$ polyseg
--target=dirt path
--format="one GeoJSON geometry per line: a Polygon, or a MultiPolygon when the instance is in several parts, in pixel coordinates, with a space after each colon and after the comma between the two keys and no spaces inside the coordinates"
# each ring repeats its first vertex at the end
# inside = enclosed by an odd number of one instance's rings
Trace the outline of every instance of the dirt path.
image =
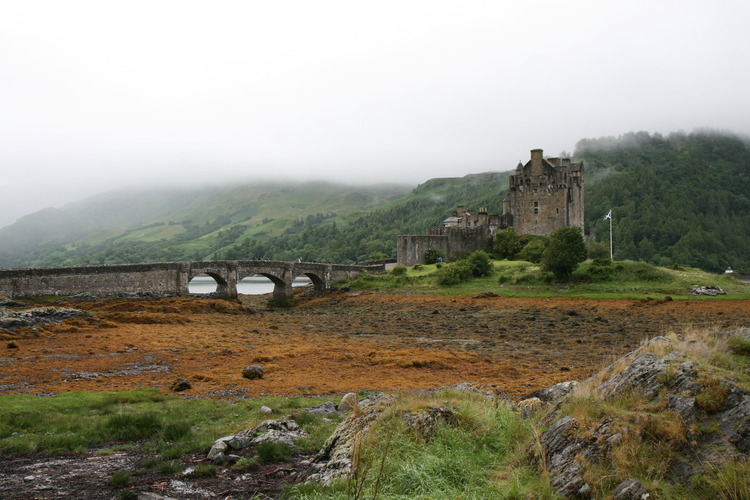
{"type": "Polygon", "coordinates": [[[212,398],[238,396],[320,394],[341,393],[365,389],[392,390],[435,387],[467,382],[492,389],[515,398],[558,381],[584,378],[608,360],[636,347],[643,338],[690,326],[716,326],[724,328],[750,324],[750,300],[643,301],[567,299],[524,299],[478,296],[450,298],[418,295],[335,294],[301,300],[296,308],[284,310],[255,309],[253,314],[238,305],[201,299],[115,300],[63,304],[95,312],[95,319],[71,321],[45,330],[20,332],[15,348],[4,348],[0,355],[0,393],[48,394],[69,391],[108,391],[152,387],[166,392],[178,377],[190,380],[192,387],[186,395],[212,398]],[[266,368],[263,380],[250,381],[240,376],[244,367],[255,363],[266,368]]]}

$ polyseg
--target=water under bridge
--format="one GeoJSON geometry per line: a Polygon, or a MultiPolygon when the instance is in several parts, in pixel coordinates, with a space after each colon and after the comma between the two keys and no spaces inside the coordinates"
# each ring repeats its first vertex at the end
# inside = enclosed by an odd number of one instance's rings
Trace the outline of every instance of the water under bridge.
{"type": "Polygon", "coordinates": [[[63,296],[81,294],[151,293],[158,295],[176,294],[189,295],[188,285],[194,277],[208,275],[217,282],[217,295],[229,298],[237,298],[237,283],[245,277],[259,275],[269,278],[274,284],[273,299],[288,300],[293,298],[292,282],[296,277],[307,276],[316,290],[321,291],[328,289],[335,283],[343,279],[356,277],[362,270],[376,275],[385,272],[385,264],[362,264],[348,265],[317,263],[254,260],[250,261],[207,261],[110,265],[44,268],[6,269],[0,271],[0,296],[15,297],[46,296],[63,296]]]}

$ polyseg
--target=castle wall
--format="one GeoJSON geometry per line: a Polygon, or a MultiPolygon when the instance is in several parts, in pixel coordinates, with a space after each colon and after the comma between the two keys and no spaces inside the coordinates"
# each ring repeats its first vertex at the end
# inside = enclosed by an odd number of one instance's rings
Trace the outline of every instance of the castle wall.
{"type": "Polygon", "coordinates": [[[397,264],[409,267],[418,264],[423,264],[424,260],[425,254],[429,249],[433,248],[448,256],[448,237],[441,235],[407,235],[405,236],[399,236],[397,240],[397,264]]]}
{"type": "Polygon", "coordinates": [[[409,267],[418,264],[423,264],[425,254],[429,249],[433,248],[443,253],[448,261],[454,261],[462,255],[479,250],[488,250],[492,244],[492,235],[488,227],[467,228],[439,227],[428,228],[428,235],[417,235],[399,236],[397,242],[398,264],[409,267]]]}

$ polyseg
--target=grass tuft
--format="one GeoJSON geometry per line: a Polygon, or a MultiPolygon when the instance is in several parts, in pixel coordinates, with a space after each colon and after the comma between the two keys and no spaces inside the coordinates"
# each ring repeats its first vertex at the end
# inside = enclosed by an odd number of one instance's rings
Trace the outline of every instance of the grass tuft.
{"type": "Polygon", "coordinates": [[[107,482],[111,486],[117,488],[124,488],[130,485],[131,477],[130,473],[127,471],[121,470],[116,472],[111,476],[107,482]]]}
{"type": "Polygon", "coordinates": [[[256,448],[256,452],[260,461],[264,463],[277,462],[283,462],[287,461],[291,458],[292,450],[291,446],[283,442],[265,441],[258,444],[256,448]]]}

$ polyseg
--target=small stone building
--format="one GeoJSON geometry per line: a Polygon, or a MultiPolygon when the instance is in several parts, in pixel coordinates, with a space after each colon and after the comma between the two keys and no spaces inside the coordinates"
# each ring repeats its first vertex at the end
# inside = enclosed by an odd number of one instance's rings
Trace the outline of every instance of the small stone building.
{"type": "Polygon", "coordinates": [[[439,226],[428,229],[426,235],[399,236],[397,243],[397,259],[399,264],[409,266],[423,262],[426,251],[433,248],[446,255],[447,260],[454,260],[464,253],[490,248],[496,230],[512,227],[518,235],[547,235],[559,227],[572,226],[584,228],[584,167],[582,162],[576,163],[567,158],[544,158],[542,149],[533,149],[530,160],[525,164],[519,163],[509,181],[509,190],[502,202],[502,214],[490,214],[486,207],[472,212],[461,206],[439,226]]]}

